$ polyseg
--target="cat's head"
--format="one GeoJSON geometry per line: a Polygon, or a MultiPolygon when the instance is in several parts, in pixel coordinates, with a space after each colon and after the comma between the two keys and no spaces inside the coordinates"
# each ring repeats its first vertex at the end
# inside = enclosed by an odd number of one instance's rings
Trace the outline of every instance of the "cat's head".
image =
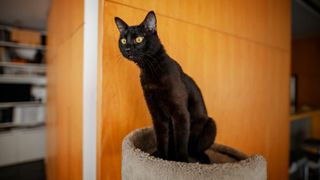
{"type": "Polygon", "coordinates": [[[133,62],[139,63],[139,61],[143,61],[143,59],[153,55],[161,48],[161,44],[157,34],[156,25],[156,17],[154,12],[150,11],[146,16],[144,20],[141,24],[133,26],[129,26],[121,19],[119,17],[115,17],[115,22],[120,33],[119,42],[119,48],[123,56],[130,60],[135,61],[133,62]]]}

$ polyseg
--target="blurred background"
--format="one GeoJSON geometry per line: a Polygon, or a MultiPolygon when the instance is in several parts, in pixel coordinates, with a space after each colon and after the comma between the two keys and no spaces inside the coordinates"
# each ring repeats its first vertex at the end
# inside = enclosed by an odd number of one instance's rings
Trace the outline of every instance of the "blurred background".
{"type": "Polygon", "coordinates": [[[31,180],[54,179],[107,179],[120,179],[121,149],[121,140],[130,130],[152,124],[145,105],[138,79],[139,73],[137,67],[122,59],[117,48],[118,32],[113,22],[114,16],[119,16],[132,25],[140,23],[149,10],[155,10],[158,20],[159,35],[167,50],[198,83],[203,93],[210,114],[216,119],[218,126],[218,142],[238,148],[249,154],[259,153],[265,156],[268,162],[268,179],[290,179],[295,180],[320,179],[320,0],[241,0],[225,1],[221,0],[181,1],[156,1],[102,0],[88,1],[74,0],[70,1],[56,0],[1,0],[0,5],[0,180],[33,179],[31,180]],[[89,136],[85,128],[91,128],[90,134],[94,133],[94,146],[88,146],[85,137],[89,136]],[[94,56],[85,56],[93,42],[96,51],[94,56]],[[89,176],[85,174],[87,162],[94,162],[95,166],[91,166],[89,176]],[[88,75],[87,67],[91,64],[95,65],[94,71],[88,75]],[[93,150],[93,156],[87,156],[86,147],[93,150]],[[87,78],[89,82],[97,82],[96,87],[87,86],[87,78]],[[86,27],[95,27],[94,32],[88,33],[86,27]],[[94,116],[85,116],[88,111],[93,112],[94,116]],[[94,99],[87,101],[87,96],[99,98],[94,99]],[[90,102],[98,105],[89,107],[90,102]],[[90,89],[96,92],[88,95],[90,89]],[[89,13],[97,13],[93,18],[89,13]],[[97,41],[87,41],[88,37],[97,41]],[[97,24],[92,24],[92,17],[97,24]]]}
{"type": "Polygon", "coordinates": [[[45,141],[46,131],[45,124],[47,95],[46,60],[47,19],[50,2],[49,0],[27,0],[29,1],[16,0],[12,1],[6,0],[0,2],[0,179],[6,180],[15,179],[45,179],[45,170],[44,166],[45,150],[45,141]]]}

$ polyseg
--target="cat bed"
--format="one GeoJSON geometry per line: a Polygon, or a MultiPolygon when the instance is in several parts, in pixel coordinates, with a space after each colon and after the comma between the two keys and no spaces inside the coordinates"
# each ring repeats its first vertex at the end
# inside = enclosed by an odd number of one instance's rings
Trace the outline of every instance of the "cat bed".
{"type": "Polygon", "coordinates": [[[122,179],[125,180],[210,180],[267,180],[267,164],[265,159],[260,155],[247,156],[245,154],[227,146],[215,144],[205,152],[209,157],[212,164],[188,163],[164,160],[150,155],[150,153],[155,152],[155,136],[152,128],[145,128],[141,129],[138,129],[132,132],[125,137],[122,144],[122,179]]]}

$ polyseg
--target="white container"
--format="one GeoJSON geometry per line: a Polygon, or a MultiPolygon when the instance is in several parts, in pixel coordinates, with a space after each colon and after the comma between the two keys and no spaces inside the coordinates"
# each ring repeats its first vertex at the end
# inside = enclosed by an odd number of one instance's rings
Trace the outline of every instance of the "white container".
{"type": "Polygon", "coordinates": [[[27,106],[24,105],[20,106],[16,106],[13,111],[13,123],[17,125],[30,125],[44,122],[45,120],[45,106],[43,105],[29,105],[27,106]]]}
{"type": "Polygon", "coordinates": [[[40,86],[34,85],[33,87],[32,85],[31,92],[32,97],[36,98],[34,99],[36,100],[40,100],[42,102],[46,102],[47,93],[46,88],[45,86],[40,86]]]}
{"type": "Polygon", "coordinates": [[[38,49],[24,48],[15,48],[14,52],[16,53],[19,58],[30,60],[33,60],[36,54],[37,50],[38,49]]]}

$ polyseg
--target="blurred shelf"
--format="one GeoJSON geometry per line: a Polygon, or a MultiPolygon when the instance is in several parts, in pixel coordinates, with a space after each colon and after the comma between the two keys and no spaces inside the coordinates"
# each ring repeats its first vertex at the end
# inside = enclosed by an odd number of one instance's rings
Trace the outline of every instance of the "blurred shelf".
{"type": "Polygon", "coordinates": [[[18,107],[19,105],[19,107],[24,106],[44,106],[45,104],[45,103],[37,101],[27,101],[25,102],[0,102],[0,108],[18,107]]]}
{"type": "Polygon", "coordinates": [[[45,124],[45,122],[28,123],[13,123],[9,122],[7,123],[0,123],[0,129],[15,128],[32,128],[42,126],[46,125],[45,124]]]}
{"type": "Polygon", "coordinates": [[[290,115],[290,120],[293,121],[299,120],[307,118],[311,118],[313,116],[315,115],[313,114],[320,113],[320,112],[319,108],[318,110],[309,111],[305,112],[297,113],[290,115]]]}
{"type": "Polygon", "coordinates": [[[4,29],[10,31],[13,29],[23,29],[35,31],[39,32],[43,35],[47,35],[47,31],[41,30],[35,30],[31,28],[27,28],[23,27],[24,28],[13,26],[8,25],[0,24],[0,29],[4,29]]]}
{"type": "Polygon", "coordinates": [[[23,63],[18,63],[6,62],[0,61],[0,66],[5,67],[20,68],[34,69],[40,71],[45,71],[46,69],[46,65],[44,64],[39,64],[23,63]]]}
{"type": "Polygon", "coordinates": [[[19,48],[27,48],[32,49],[45,50],[46,48],[45,46],[39,45],[34,45],[26,44],[16,43],[12,42],[0,41],[0,46],[6,47],[19,48]]]}
{"type": "Polygon", "coordinates": [[[45,85],[46,85],[47,81],[45,76],[26,75],[10,75],[4,74],[6,75],[0,75],[0,83],[10,83],[27,84],[45,85]]]}

